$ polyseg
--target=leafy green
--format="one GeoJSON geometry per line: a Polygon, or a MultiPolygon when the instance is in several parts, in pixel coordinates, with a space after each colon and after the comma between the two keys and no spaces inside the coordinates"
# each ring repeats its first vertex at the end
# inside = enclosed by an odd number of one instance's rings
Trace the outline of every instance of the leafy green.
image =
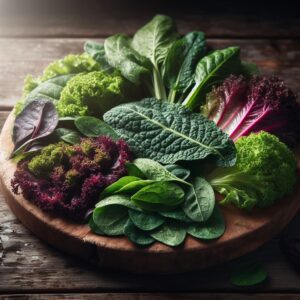
{"type": "Polygon", "coordinates": [[[155,229],[160,226],[165,222],[165,218],[162,216],[156,213],[149,212],[145,212],[133,210],[129,210],[129,215],[130,219],[133,223],[135,226],[144,231],[149,231],[155,229]]]}
{"type": "Polygon", "coordinates": [[[92,216],[89,220],[89,224],[88,222],[90,228],[91,228],[92,231],[98,235],[104,235],[104,233],[98,228],[93,219],[93,218],[92,216]]]}
{"type": "Polygon", "coordinates": [[[182,209],[183,208],[177,208],[177,209],[170,211],[159,212],[161,215],[167,218],[174,219],[179,221],[188,222],[193,222],[185,213],[182,209]]]}
{"type": "Polygon", "coordinates": [[[185,239],[186,235],[186,231],[183,226],[182,227],[180,223],[172,222],[174,221],[171,221],[167,222],[157,229],[150,233],[151,237],[160,242],[169,246],[177,246],[183,243],[185,239]]]}
{"type": "Polygon", "coordinates": [[[113,69],[108,63],[105,53],[104,44],[102,44],[92,41],[87,41],[84,45],[84,51],[90,55],[100,66],[100,69],[107,72],[111,72],[113,69]]]}
{"type": "Polygon", "coordinates": [[[140,210],[130,199],[129,197],[122,195],[113,195],[99,201],[96,205],[96,209],[99,208],[101,208],[109,206],[123,206],[123,207],[132,209],[136,210],[140,210]]]}
{"type": "Polygon", "coordinates": [[[175,164],[165,165],[165,169],[172,173],[173,175],[183,180],[185,180],[191,175],[191,171],[188,169],[187,169],[175,164]]]}
{"type": "Polygon", "coordinates": [[[241,66],[240,73],[246,77],[248,77],[252,75],[260,75],[260,71],[257,65],[254,63],[243,61],[241,61],[241,66]]]}
{"type": "Polygon", "coordinates": [[[94,209],[93,214],[93,221],[99,231],[111,236],[122,235],[124,232],[124,227],[128,220],[128,211],[125,206],[115,205],[110,206],[98,207],[94,209]]]}
{"type": "Polygon", "coordinates": [[[252,286],[263,282],[267,279],[268,275],[268,274],[260,263],[248,263],[240,266],[235,270],[231,273],[230,280],[233,285],[240,286],[252,286]]]}
{"type": "Polygon", "coordinates": [[[206,93],[210,91],[213,86],[219,83],[226,77],[231,74],[238,72],[240,68],[240,62],[239,53],[240,51],[238,47],[229,47],[222,50],[216,50],[210,54],[201,59],[197,65],[194,78],[195,84],[193,88],[183,102],[183,105],[190,109],[193,109],[205,102],[206,93]]]}
{"type": "Polygon", "coordinates": [[[288,194],[292,193],[294,185],[296,181],[296,173],[297,163],[293,152],[275,136],[263,131],[259,133],[253,133],[248,136],[242,137],[237,140],[236,145],[238,157],[236,166],[228,168],[216,168],[208,177],[209,182],[216,191],[225,196],[221,203],[226,205],[231,203],[239,208],[250,209],[256,206],[261,208],[270,206],[277,200],[288,194]]]}
{"type": "Polygon", "coordinates": [[[155,182],[151,184],[144,187],[137,192],[132,196],[131,195],[131,200],[139,207],[143,209],[152,211],[161,210],[169,210],[174,208],[180,204],[184,201],[184,192],[182,188],[175,184],[170,182],[155,182]]]}
{"type": "Polygon", "coordinates": [[[116,34],[106,39],[104,43],[105,53],[108,61],[110,65],[120,71],[123,76],[128,80],[133,83],[137,85],[141,83],[146,78],[150,75],[151,64],[149,60],[138,53],[138,52],[131,48],[131,39],[123,34],[116,34]]]}
{"type": "Polygon", "coordinates": [[[149,158],[165,164],[172,164],[180,160],[195,160],[202,159],[212,155],[216,158],[219,165],[229,166],[234,165],[236,158],[236,153],[234,144],[227,135],[217,128],[215,124],[198,113],[192,113],[177,104],[172,104],[154,99],[145,99],[139,102],[135,102],[117,106],[106,113],[103,117],[105,121],[115,129],[118,135],[126,141],[137,156],[149,158]]]}
{"type": "Polygon", "coordinates": [[[203,32],[190,32],[181,39],[174,42],[169,50],[164,63],[164,80],[166,84],[170,91],[168,99],[174,103],[177,93],[182,96],[193,83],[194,81],[194,75],[195,69],[199,59],[203,57],[206,51],[206,43],[205,36],[203,32]]]}
{"type": "Polygon", "coordinates": [[[155,241],[148,233],[136,227],[130,219],[129,219],[125,225],[124,228],[124,233],[128,238],[128,239],[137,244],[141,246],[147,246],[151,244],[155,241]]]}
{"type": "Polygon", "coordinates": [[[126,168],[129,176],[134,176],[138,177],[142,179],[145,179],[145,174],[133,163],[128,163],[130,162],[126,163],[126,168]]]}
{"type": "Polygon", "coordinates": [[[204,179],[200,177],[193,178],[192,185],[186,195],[185,201],[183,205],[183,209],[186,215],[191,219],[198,222],[203,222],[209,219],[213,211],[215,204],[215,195],[213,190],[210,184],[204,179]]]}
{"type": "Polygon", "coordinates": [[[192,223],[188,225],[187,229],[187,233],[199,239],[203,239],[207,240],[214,239],[218,238],[224,234],[225,230],[225,225],[223,217],[221,213],[221,211],[216,205],[213,212],[213,213],[207,221],[203,223],[192,223]]]}
{"type": "Polygon", "coordinates": [[[75,125],[80,132],[85,136],[90,137],[97,137],[103,135],[108,136],[114,139],[118,139],[118,136],[116,132],[106,123],[97,118],[89,116],[82,116],[75,119],[75,125]]]}
{"type": "Polygon", "coordinates": [[[80,143],[81,137],[81,136],[77,131],[66,128],[58,128],[55,130],[55,134],[59,137],[59,139],[73,145],[78,144],[80,143]]]}
{"type": "Polygon", "coordinates": [[[100,196],[101,198],[105,197],[118,193],[120,190],[122,188],[128,184],[129,183],[134,182],[141,181],[141,179],[137,177],[133,176],[126,176],[122,177],[118,180],[105,188],[101,194],[100,196]]]}
{"type": "Polygon", "coordinates": [[[162,15],[156,15],[152,20],[137,31],[134,35],[132,42],[132,47],[141,55],[149,59],[153,65],[152,72],[153,80],[154,84],[155,96],[159,99],[166,99],[167,97],[165,89],[163,82],[161,71],[161,66],[167,55],[169,49],[172,44],[178,37],[176,26],[174,22],[170,17],[162,15]]]}

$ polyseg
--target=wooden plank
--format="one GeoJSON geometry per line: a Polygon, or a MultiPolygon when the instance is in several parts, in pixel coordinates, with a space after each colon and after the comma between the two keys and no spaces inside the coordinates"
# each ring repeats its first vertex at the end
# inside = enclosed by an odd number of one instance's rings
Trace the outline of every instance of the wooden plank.
{"type": "MultiPolygon", "coordinates": [[[[38,75],[51,61],[62,57],[70,53],[80,53],[86,39],[0,39],[0,108],[10,109],[14,103],[18,100],[22,92],[23,78],[28,74],[38,75]]],[[[290,40],[267,40],[229,39],[210,39],[208,44],[215,48],[220,48],[232,45],[240,45],[242,53],[242,58],[249,61],[257,63],[264,73],[269,74],[273,73],[285,79],[287,83],[296,93],[300,94],[300,41],[290,40]]]]}
{"type": "Polygon", "coordinates": [[[222,299],[231,300],[253,300],[251,299],[260,300],[299,300],[299,294],[234,294],[230,293],[214,294],[214,295],[206,293],[191,293],[177,294],[173,293],[169,294],[137,293],[105,293],[101,294],[97,293],[85,294],[79,293],[75,294],[70,294],[24,294],[20,295],[16,294],[8,295],[0,295],[0,299],[5,300],[15,299],[30,300],[49,300],[77,299],[81,299],[116,300],[172,300],[176,299],[177,300],[181,299],[186,300],[224,300],[222,299]]]}
{"type": "Polygon", "coordinates": [[[275,38],[282,37],[288,38],[292,37],[296,38],[300,36],[300,22],[292,3],[288,5],[280,5],[255,1],[247,2],[246,6],[240,5],[240,1],[220,1],[216,3],[208,1],[187,1],[174,3],[174,1],[168,0],[163,1],[153,0],[151,2],[130,0],[126,1],[91,0],[87,3],[82,0],[49,1],[27,0],[20,1],[16,0],[5,1],[1,0],[0,5],[0,36],[11,37],[104,37],[119,32],[123,32],[127,34],[132,34],[156,14],[161,13],[167,14],[175,18],[181,33],[196,30],[202,30],[210,37],[228,37],[232,38],[241,37],[271,37],[275,38]]]}

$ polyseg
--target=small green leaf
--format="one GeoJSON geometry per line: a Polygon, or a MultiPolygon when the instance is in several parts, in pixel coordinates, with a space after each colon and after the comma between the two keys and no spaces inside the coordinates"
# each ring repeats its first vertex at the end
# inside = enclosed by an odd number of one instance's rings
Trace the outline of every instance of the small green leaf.
{"type": "Polygon", "coordinates": [[[106,123],[97,118],[89,116],[81,116],[83,117],[78,117],[75,121],[75,125],[80,132],[85,136],[90,137],[97,137],[103,135],[108,136],[114,139],[118,139],[119,138],[116,132],[106,123]]]}
{"type": "Polygon", "coordinates": [[[124,229],[124,233],[128,238],[128,239],[137,244],[141,246],[147,246],[151,244],[155,241],[150,235],[142,230],[141,230],[135,226],[131,220],[129,219],[125,225],[124,229]]]}
{"type": "Polygon", "coordinates": [[[152,230],[160,226],[165,222],[165,218],[162,216],[156,213],[132,210],[129,209],[129,216],[134,225],[140,229],[146,231],[152,230]]]}
{"type": "Polygon", "coordinates": [[[118,205],[112,205],[110,206],[100,207],[96,207],[93,212],[93,220],[98,229],[105,234],[111,236],[122,235],[124,232],[124,227],[128,220],[128,210],[126,207],[118,205]]]}
{"type": "Polygon", "coordinates": [[[187,228],[187,233],[199,239],[209,240],[212,239],[216,239],[223,235],[225,231],[225,225],[223,217],[220,209],[216,206],[215,206],[214,210],[211,216],[206,222],[202,223],[194,223],[190,224],[187,228]]]}
{"type": "Polygon", "coordinates": [[[215,195],[213,190],[210,184],[204,179],[200,177],[195,177],[192,182],[192,185],[186,194],[186,198],[183,205],[183,209],[187,216],[191,219],[197,222],[203,222],[209,219],[213,211],[215,204],[215,195]]]}
{"type": "Polygon", "coordinates": [[[186,235],[186,232],[182,224],[173,222],[167,222],[157,229],[153,231],[150,235],[156,240],[160,242],[169,246],[177,246],[183,243],[185,239],[186,235]]]}
{"type": "Polygon", "coordinates": [[[233,285],[240,286],[252,286],[261,283],[267,279],[268,275],[267,273],[261,264],[257,263],[250,263],[242,265],[240,267],[233,272],[232,273],[230,277],[230,280],[233,285]]]}
{"type": "Polygon", "coordinates": [[[129,183],[138,181],[142,180],[140,178],[133,176],[126,176],[122,177],[118,180],[105,188],[102,193],[101,192],[100,198],[102,198],[118,193],[122,187],[126,186],[129,183]]]}
{"type": "Polygon", "coordinates": [[[184,201],[184,192],[182,188],[177,185],[173,183],[167,182],[155,182],[143,188],[133,195],[131,199],[136,205],[146,210],[154,211],[165,210],[169,210],[176,207],[184,201]]]}
{"type": "Polygon", "coordinates": [[[140,210],[130,199],[129,197],[122,195],[112,195],[100,201],[96,204],[96,208],[98,208],[115,205],[123,206],[127,208],[138,210],[140,210]]]}
{"type": "Polygon", "coordinates": [[[57,128],[55,131],[55,132],[61,140],[73,145],[78,144],[80,143],[81,137],[79,133],[75,131],[67,128],[57,128]]]}

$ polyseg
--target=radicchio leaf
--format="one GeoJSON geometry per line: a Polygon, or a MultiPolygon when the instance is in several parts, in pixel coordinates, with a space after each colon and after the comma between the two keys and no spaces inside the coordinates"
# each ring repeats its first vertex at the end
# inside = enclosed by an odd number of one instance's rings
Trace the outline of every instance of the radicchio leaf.
{"type": "Polygon", "coordinates": [[[14,125],[12,138],[15,146],[13,151],[13,155],[14,154],[21,149],[32,142],[45,137],[51,134],[55,129],[58,123],[58,115],[56,110],[52,102],[47,100],[36,100],[27,105],[24,109],[16,118],[14,125]]]}

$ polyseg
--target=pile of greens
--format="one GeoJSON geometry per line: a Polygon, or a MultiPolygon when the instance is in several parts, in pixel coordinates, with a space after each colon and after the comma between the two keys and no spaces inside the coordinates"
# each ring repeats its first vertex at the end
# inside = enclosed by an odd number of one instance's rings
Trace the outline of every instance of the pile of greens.
{"type": "Polygon", "coordinates": [[[43,209],[58,214],[67,210],[67,217],[72,217],[72,212],[88,223],[95,234],[112,236],[123,235],[136,244],[143,246],[149,245],[157,241],[173,247],[183,243],[187,234],[202,240],[219,238],[225,232],[225,223],[219,205],[233,205],[240,209],[265,208],[292,192],[296,179],[297,164],[293,153],[285,143],[291,145],[297,143],[300,137],[300,107],[293,92],[278,78],[261,76],[256,65],[241,60],[239,47],[210,51],[203,32],[191,32],[182,37],[178,33],[174,22],[169,16],[157,15],[130,38],[122,33],[108,37],[103,44],[88,40],[84,46],[84,54],[70,55],[49,65],[38,79],[31,76],[26,78],[22,97],[15,107],[16,117],[13,132],[14,149],[11,156],[19,163],[12,184],[14,193],[23,188],[23,196],[43,209]],[[215,202],[215,192],[223,196],[221,201],[215,202]],[[78,181],[72,186],[68,180],[70,176],[78,181]],[[44,173],[43,165],[47,166],[47,178],[42,178],[44,173]],[[33,195],[28,192],[29,187],[37,192],[33,195]],[[42,194],[43,203],[38,202],[42,194]]]}

